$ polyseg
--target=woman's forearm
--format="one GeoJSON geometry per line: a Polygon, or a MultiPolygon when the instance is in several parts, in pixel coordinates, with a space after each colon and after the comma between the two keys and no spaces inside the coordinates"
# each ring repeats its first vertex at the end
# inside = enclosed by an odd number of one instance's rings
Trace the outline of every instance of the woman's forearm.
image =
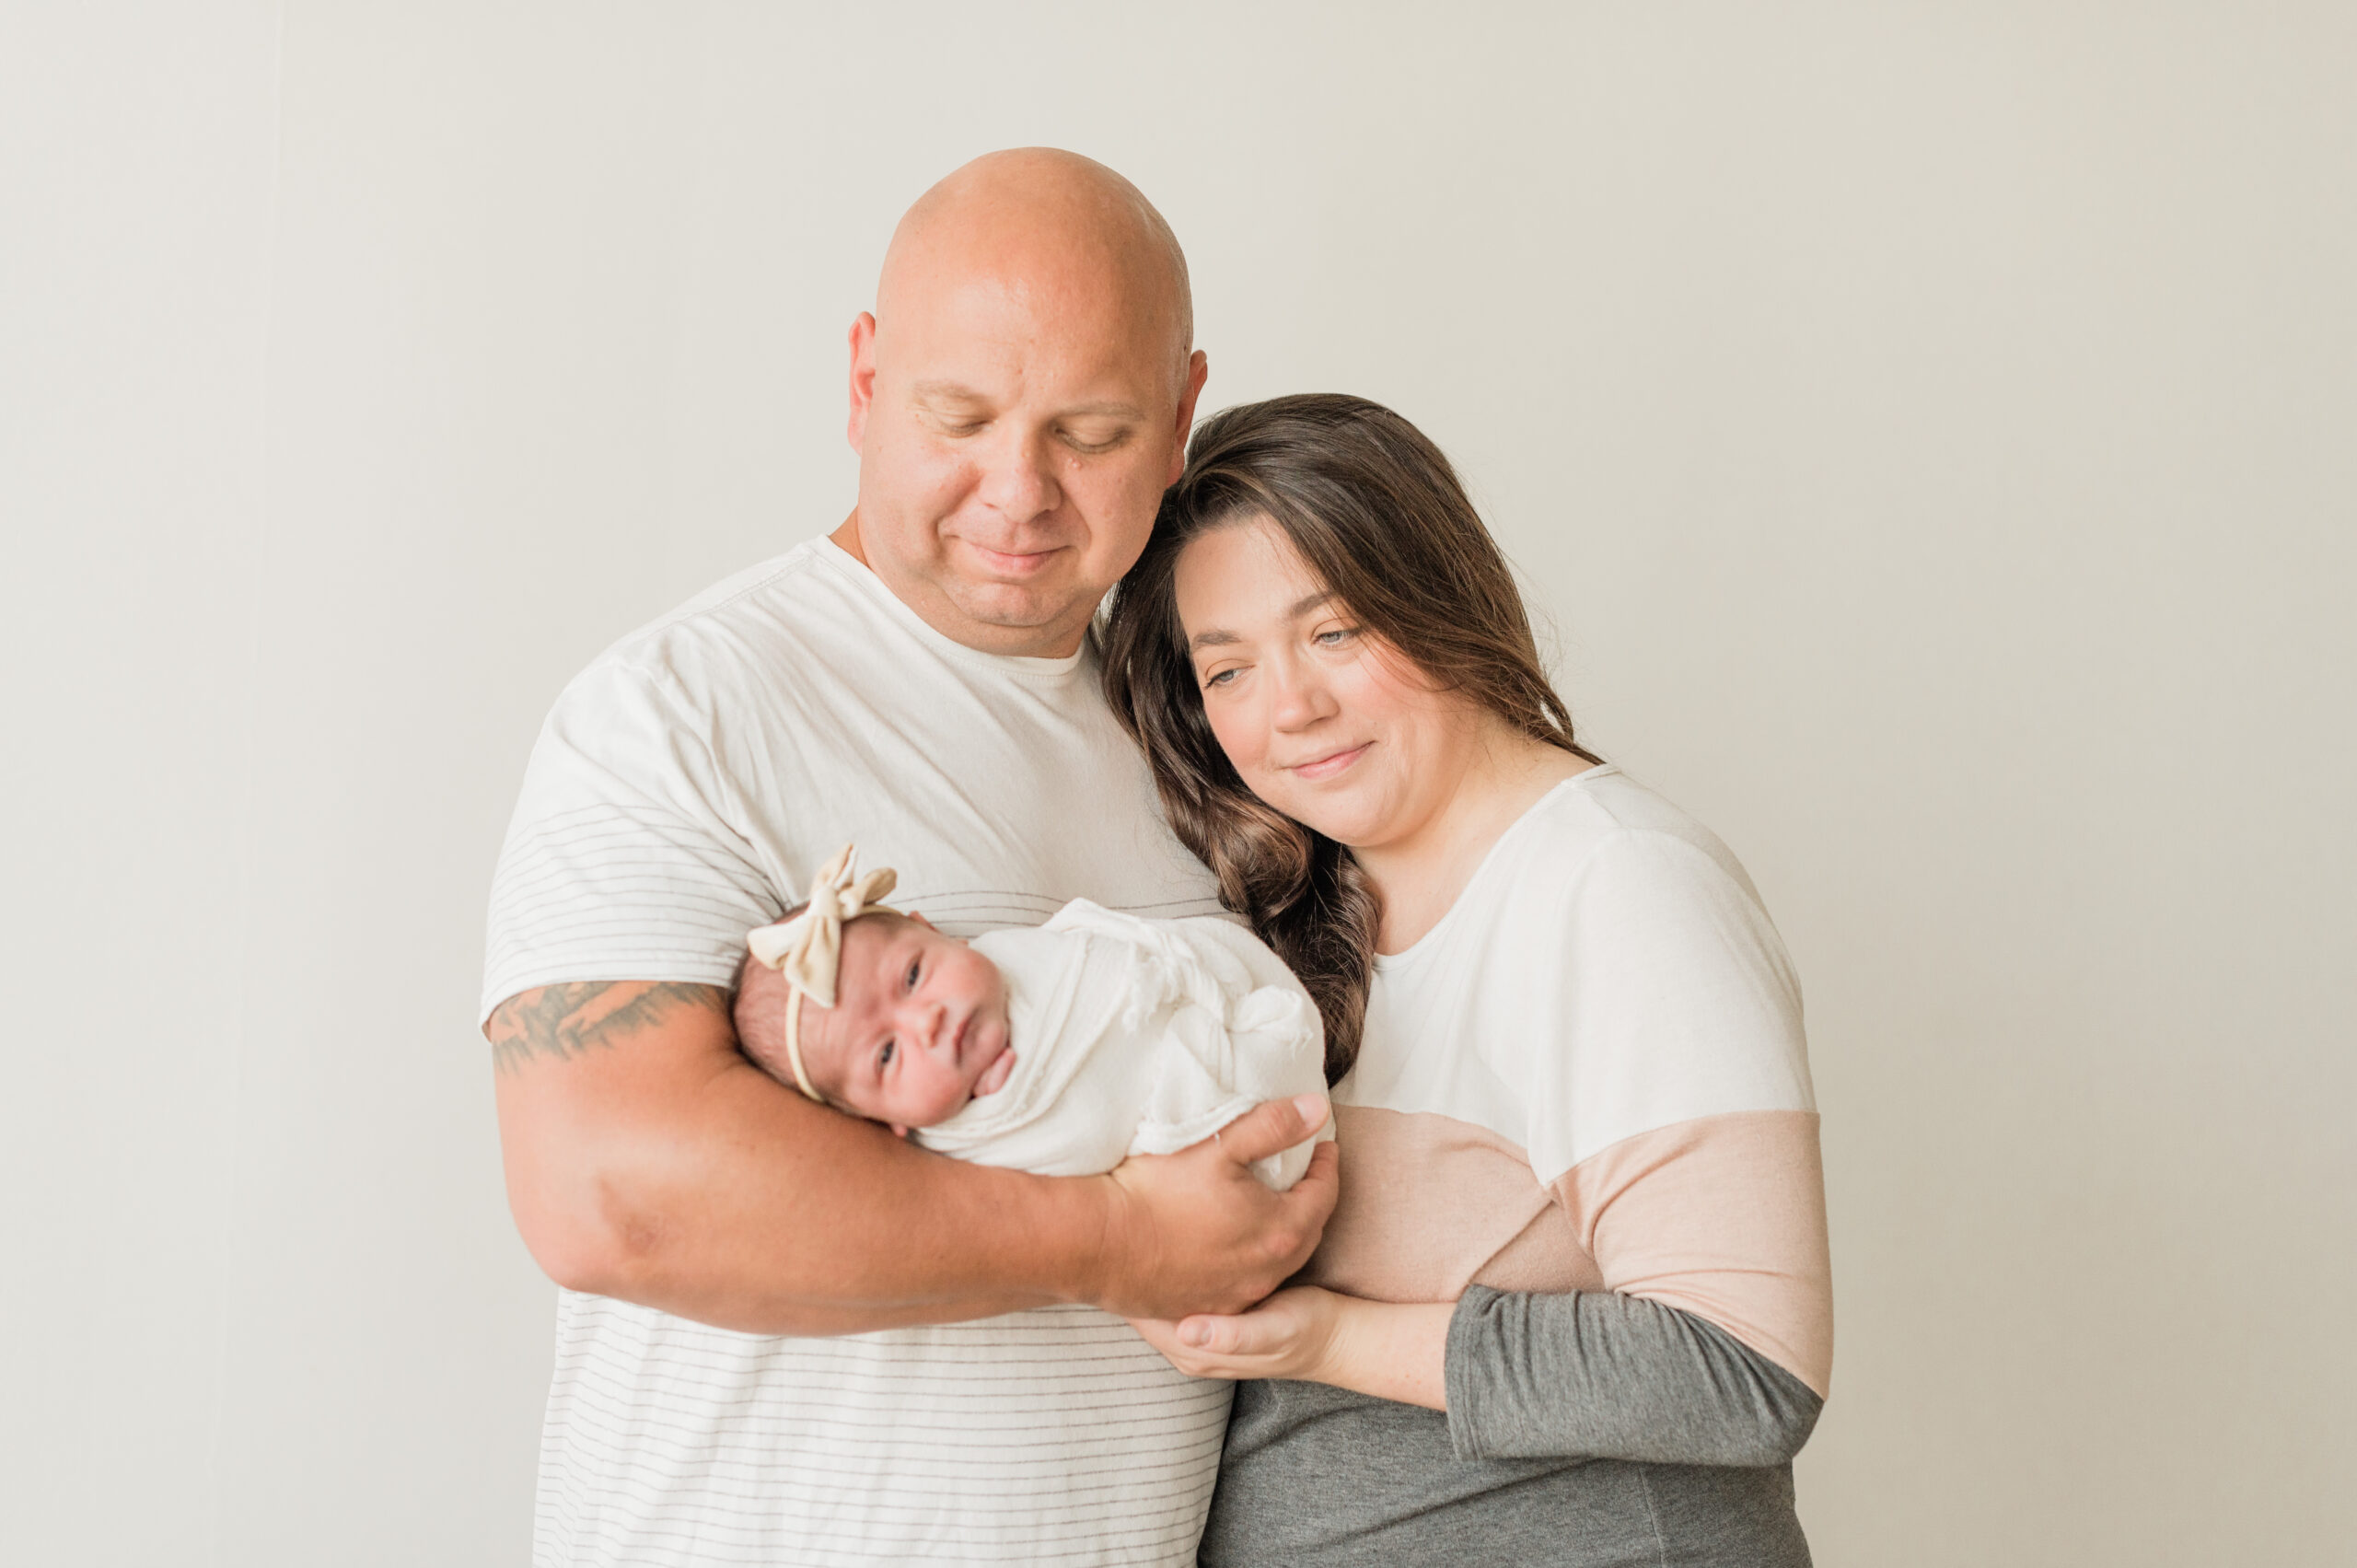
{"type": "Polygon", "coordinates": [[[1337,1317],[1327,1354],[1309,1378],[1374,1397],[1438,1410],[1446,1410],[1446,1353],[1454,1304],[1395,1304],[1337,1296],[1337,1317]]]}
{"type": "Polygon", "coordinates": [[[1608,1291],[1554,1295],[1497,1292],[1475,1285],[1454,1308],[1445,1354],[1449,1430],[1457,1453],[1469,1458],[1583,1457],[1685,1464],[1761,1466],[1788,1461],[1810,1434],[1823,1401],[1794,1374],[1705,1318],[1662,1303],[1608,1291]]]}

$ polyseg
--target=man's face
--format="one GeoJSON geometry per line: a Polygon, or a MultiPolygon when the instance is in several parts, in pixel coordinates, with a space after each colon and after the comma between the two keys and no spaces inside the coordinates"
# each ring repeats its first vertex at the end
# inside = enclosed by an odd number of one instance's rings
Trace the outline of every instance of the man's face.
{"type": "Polygon", "coordinates": [[[1100,598],[1144,550],[1162,493],[1177,477],[1205,363],[1198,352],[1184,361],[1167,318],[1121,289],[1083,275],[1010,282],[985,273],[938,285],[922,278],[897,289],[884,329],[865,314],[853,327],[850,438],[862,456],[855,547],[893,592],[941,633],[983,652],[1059,657],[1074,652],[1100,598]]]}

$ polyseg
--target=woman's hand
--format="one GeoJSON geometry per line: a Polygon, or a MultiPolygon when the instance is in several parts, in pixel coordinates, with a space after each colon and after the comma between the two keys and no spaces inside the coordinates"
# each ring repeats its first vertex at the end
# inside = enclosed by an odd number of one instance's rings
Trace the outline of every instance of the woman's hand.
{"type": "Polygon", "coordinates": [[[1181,1320],[1132,1319],[1133,1328],[1180,1371],[1195,1376],[1248,1379],[1270,1378],[1325,1381],[1350,1299],[1311,1285],[1281,1290],[1249,1311],[1231,1316],[1198,1315],[1181,1320]]]}
{"type": "Polygon", "coordinates": [[[1313,1286],[1280,1290],[1250,1311],[1230,1316],[1198,1315],[1175,1322],[1132,1318],[1132,1327],[1179,1370],[1192,1376],[1237,1379],[1272,1378],[1316,1381],[1380,1398],[1436,1410],[1446,1410],[1446,1344],[1455,1304],[1397,1304],[1365,1300],[1313,1286]]]}

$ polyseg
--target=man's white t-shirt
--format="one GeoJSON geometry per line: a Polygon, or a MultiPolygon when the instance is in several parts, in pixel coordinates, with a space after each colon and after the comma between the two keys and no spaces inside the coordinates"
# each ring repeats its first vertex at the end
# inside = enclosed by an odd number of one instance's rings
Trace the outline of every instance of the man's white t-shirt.
{"type": "MultiPolygon", "coordinates": [[[[652,980],[728,985],[750,928],[774,920],[845,842],[900,874],[894,900],[957,936],[1041,922],[1075,897],[1146,916],[1216,913],[1215,885],[1163,823],[1145,767],[1101,700],[1094,658],[1020,659],[971,651],[931,629],[841,548],[820,539],[729,579],[606,652],[567,687],[540,733],[493,885],[482,1014],[524,990],[562,981],[652,980]]],[[[1120,1320],[1085,1307],[1051,1308],[956,1325],[824,1339],[756,1337],[617,1301],[564,1291],[540,1459],[536,1564],[1190,1563],[1215,1476],[1231,1386],[1181,1377],[1120,1320]]]]}

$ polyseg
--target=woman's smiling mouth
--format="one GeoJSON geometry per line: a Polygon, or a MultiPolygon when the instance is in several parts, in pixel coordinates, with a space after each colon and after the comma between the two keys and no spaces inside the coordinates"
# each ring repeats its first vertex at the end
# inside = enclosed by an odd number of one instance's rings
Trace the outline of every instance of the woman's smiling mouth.
{"type": "Polygon", "coordinates": [[[1349,768],[1372,745],[1370,740],[1344,749],[1328,753],[1306,762],[1289,765],[1286,770],[1300,778],[1316,781],[1331,777],[1349,768]]]}

